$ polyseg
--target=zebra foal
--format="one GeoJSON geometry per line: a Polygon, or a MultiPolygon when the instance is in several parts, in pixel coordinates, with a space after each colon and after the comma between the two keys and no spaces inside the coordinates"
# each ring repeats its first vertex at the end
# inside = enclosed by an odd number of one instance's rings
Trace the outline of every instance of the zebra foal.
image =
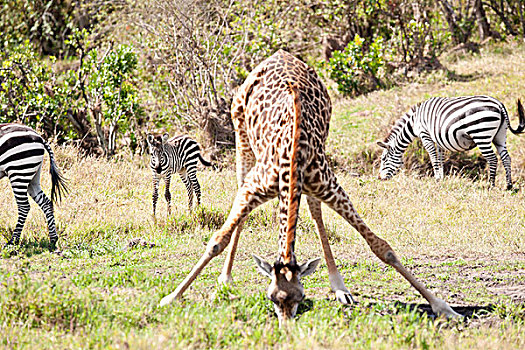
{"type": "Polygon", "coordinates": [[[168,206],[168,214],[172,214],[170,206],[171,200],[170,186],[171,176],[175,172],[179,174],[187,190],[189,201],[189,210],[192,211],[193,201],[193,194],[194,192],[199,206],[202,193],[196,175],[196,169],[198,159],[205,167],[213,165],[201,156],[199,144],[196,141],[185,135],[177,136],[169,139],[169,134],[159,135],[155,136],[149,133],[147,136],[147,141],[151,157],[150,162],[150,166],[153,172],[153,216],[155,216],[158,197],[158,191],[160,179],[164,178],[166,183],[165,196],[168,206]]]}
{"type": "Polygon", "coordinates": [[[46,216],[49,231],[50,247],[53,251],[58,238],[56,230],[52,202],[60,198],[62,194],[67,192],[66,182],[57,167],[52,150],[47,142],[31,128],[20,124],[7,123],[0,125],[0,179],[7,176],[10,181],[18,208],[18,220],[12,236],[7,244],[18,244],[30,207],[28,199],[28,193],[40,207],[46,216]],[[50,159],[50,173],[52,182],[51,195],[52,201],[45,195],[40,186],[40,178],[44,152],[48,152],[50,159]]]}
{"type": "Polygon", "coordinates": [[[468,96],[452,98],[435,97],[414,106],[402,117],[396,123],[385,140],[377,143],[384,149],[381,158],[381,164],[379,178],[388,179],[395,175],[402,164],[402,155],[415,136],[420,138],[431,159],[435,177],[440,180],[443,176],[443,150],[458,151],[464,151],[469,150],[477,146],[489,164],[490,184],[494,187],[497,165],[497,158],[492,148],[491,143],[495,146],[500,156],[506,172],[507,189],[512,189],[511,160],[506,147],[506,135],[507,127],[515,134],[522,133],[525,129],[525,115],[523,107],[519,98],[517,104],[519,120],[519,125],[515,130],[511,127],[507,110],[499,100],[488,96],[468,96]]]}

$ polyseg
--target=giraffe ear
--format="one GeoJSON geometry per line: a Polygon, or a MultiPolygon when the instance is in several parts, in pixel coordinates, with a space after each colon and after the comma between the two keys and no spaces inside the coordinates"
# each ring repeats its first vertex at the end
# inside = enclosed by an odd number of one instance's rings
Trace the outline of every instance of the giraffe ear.
{"type": "Polygon", "coordinates": [[[316,269],[321,260],[321,258],[317,258],[308,261],[299,267],[300,274],[301,278],[312,274],[316,269]]]}
{"type": "Polygon", "coordinates": [[[148,133],[147,136],[147,142],[150,146],[152,143],[154,138],[152,134],[150,133],[148,133]]]}
{"type": "Polygon", "coordinates": [[[162,137],[162,143],[166,143],[167,142],[169,138],[169,134],[168,133],[164,133],[162,137]]]}
{"type": "Polygon", "coordinates": [[[255,255],[252,255],[253,258],[257,266],[259,273],[260,273],[264,276],[271,278],[272,276],[272,266],[261,258],[255,255]]]}
{"type": "Polygon", "coordinates": [[[388,150],[390,149],[390,145],[389,145],[386,143],[382,141],[377,141],[377,145],[383,148],[388,150]]]}

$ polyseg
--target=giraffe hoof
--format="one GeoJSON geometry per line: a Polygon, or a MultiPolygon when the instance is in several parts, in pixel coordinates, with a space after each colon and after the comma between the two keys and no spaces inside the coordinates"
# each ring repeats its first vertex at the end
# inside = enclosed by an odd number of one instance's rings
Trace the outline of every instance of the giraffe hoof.
{"type": "Polygon", "coordinates": [[[344,305],[351,305],[355,303],[355,302],[352,296],[349,292],[347,292],[340,290],[338,290],[334,293],[336,294],[336,298],[338,301],[344,305]]]}
{"type": "Polygon", "coordinates": [[[218,279],[217,282],[222,285],[230,284],[234,281],[233,280],[231,275],[225,275],[221,274],[218,279]]]}
{"type": "Polygon", "coordinates": [[[431,305],[432,310],[435,314],[439,316],[443,316],[449,319],[456,319],[461,318],[464,316],[456,312],[444,301],[440,299],[436,299],[438,300],[431,305]]]}

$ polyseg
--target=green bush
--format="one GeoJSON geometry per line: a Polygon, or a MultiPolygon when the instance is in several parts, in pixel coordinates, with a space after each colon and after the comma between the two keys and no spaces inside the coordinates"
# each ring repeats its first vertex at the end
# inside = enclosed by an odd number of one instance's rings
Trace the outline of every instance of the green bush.
{"type": "Polygon", "coordinates": [[[365,41],[357,34],[354,40],[350,41],[343,51],[334,51],[332,56],[327,64],[329,75],[338,85],[338,90],[346,95],[355,95],[380,88],[382,85],[380,77],[382,69],[385,65],[383,40],[381,36],[376,37],[374,41],[367,46],[365,41]]]}

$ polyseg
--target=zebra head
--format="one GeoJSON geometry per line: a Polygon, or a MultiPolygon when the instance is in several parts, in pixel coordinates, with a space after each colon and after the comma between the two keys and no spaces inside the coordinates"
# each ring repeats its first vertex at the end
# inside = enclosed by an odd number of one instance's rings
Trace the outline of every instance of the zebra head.
{"type": "Polygon", "coordinates": [[[147,141],[151,157],[150,162],[150,167],[159,174],[161,174],[163,167],[167,162],[167,158],[164,151],[164,147],[167,142],[170,134],[166,133],[161,136],[155,136],[149,133],[147,136],[147,141]]]}
{"type": "Polygon", "coordinates": [[[393,177],[399,170],[402,164],[402,153],[398,151],[387,142],[379,141],[378,140],[377,144],[384,149],[381,156],[381,164],[379,174],[379,178],[382,180],[387,180],[393,177]]]}

